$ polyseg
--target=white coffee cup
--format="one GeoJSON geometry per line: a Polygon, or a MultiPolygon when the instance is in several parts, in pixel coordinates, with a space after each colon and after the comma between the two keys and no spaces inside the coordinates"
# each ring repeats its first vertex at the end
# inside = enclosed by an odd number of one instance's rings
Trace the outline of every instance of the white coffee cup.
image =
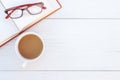
{"type": "Polygon", "coordinates": [[[18,37],[18,38],[15,44],[15,48],[17,56],[22,60],[23,60],[24,63],[22,65],[23,68],[25,68],[28,62],[32,62],[40,58],[41,55],[43,51],[43,49],[42,47],[42,52],[39,53],[41,54],[37,57],[33,59],[28,59],[23,57],[20,52],[18,46],[20,41],[23,37],[27,35],[32,35],[30,34],[37,36],[42,42],[43,45],[43,42],[40,36],[37,34],[33,32],[27,32],[22,34],[18,37]]]}

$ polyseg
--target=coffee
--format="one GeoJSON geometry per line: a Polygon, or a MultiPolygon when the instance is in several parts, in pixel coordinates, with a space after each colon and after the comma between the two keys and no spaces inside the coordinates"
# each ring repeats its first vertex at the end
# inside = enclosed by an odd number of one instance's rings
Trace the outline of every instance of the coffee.
{"type": "Polygon", "coordinates": [[[21,39],[18,44],[18,49],[22,57],[23,56],[25,58],[29,59],[33,59],[37,57],[41,54],[43,48],[43,44],[40,38],[37,36],[33,34],[29,34],[25,36],[21,38],[21,39]]]}

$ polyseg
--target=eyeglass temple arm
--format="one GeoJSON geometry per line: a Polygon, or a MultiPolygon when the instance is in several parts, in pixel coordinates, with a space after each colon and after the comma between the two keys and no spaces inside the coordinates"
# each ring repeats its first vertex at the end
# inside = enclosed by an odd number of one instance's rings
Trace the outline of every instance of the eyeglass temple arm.
{"type": "MultiPolygon", "coordinates": [[[[7,15],[5,18],[7,19],[11,16],[10,15],[15,11],[13,10],[8,14],[7,15]]],[[[7,13],[7,11],[4,12],[7,13]]]]}
{"type": "Polygon", "coordinates": [[[44,7],[43,5],[42,9],[46,9],[45,5],[44,7]]]}

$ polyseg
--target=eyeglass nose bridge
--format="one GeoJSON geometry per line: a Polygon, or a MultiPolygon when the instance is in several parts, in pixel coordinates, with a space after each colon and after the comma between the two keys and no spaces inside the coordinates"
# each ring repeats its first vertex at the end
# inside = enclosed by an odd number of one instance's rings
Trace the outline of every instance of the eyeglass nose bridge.
{"type": "Polygon", "coordinates": [[[22,12],[26,10],[27,10],[28,7],[27,6],[19,8],[22,12]]]}
{"type": "Polygon", "coordinates": [[[28,12],[28,7],[21,9],[22,13],[22,17],[24,12],[25,11],[30,14],[29,10],[28,12]]]}
{"type": "Polygon", "coordinates": [[[28,14],[33,15],[29,12],[28,7],[21,9],[22,12],[21,17],[23,16],[25,10],[28,14]]]}

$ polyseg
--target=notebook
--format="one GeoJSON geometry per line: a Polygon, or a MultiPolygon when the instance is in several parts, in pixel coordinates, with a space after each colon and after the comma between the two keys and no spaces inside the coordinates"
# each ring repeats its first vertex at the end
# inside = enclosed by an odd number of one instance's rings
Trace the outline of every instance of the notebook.
{"type": "Polygon", "coordinates": [[[4,44],[8,42],[23,32],[34,25],[35,24],[46,18],[48,16],[55,12],[61,8],[61,4],[57,1],[59,0],[0,0],[0,47],[4,45],[4,44]],[[37,2],[43,2],[45,7],[47,8],[44,10],[39,14],[35,15],[31,15],[26,12],[24,12],[23,16],[17,19],[13,19],[9,18],[10,19],[5,19],[5,18],[7,14],[5,14],[4,10],[12,7],[21,5],[26,4],[35,3],[37,2]]]}

